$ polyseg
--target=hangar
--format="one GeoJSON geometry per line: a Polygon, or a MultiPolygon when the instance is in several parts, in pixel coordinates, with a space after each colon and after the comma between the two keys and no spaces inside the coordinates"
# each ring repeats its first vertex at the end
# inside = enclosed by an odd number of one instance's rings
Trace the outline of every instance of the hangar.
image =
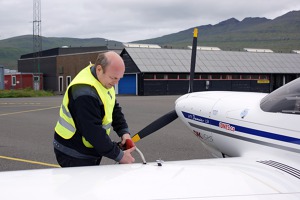
{"type": "MultiPolygon", "coordinates": [[[[223,51],[219,49],[199,48],[197,52],[194,85],[194,91],[205,91],[214,90],[267,92],[271,92],[286,83],[298,77],[300,73],[300,54],[294,53],[274,53],[267,51],[223,51]]],[[[124,76],[116,87],[117,94],[125,95],[178,95],[186,93],[188,89],[191,55],[191,49],[171,49],[144,47],[126,47],[123,49],[113,49],[123,57],[126,68],[124,76]]],[[[104,46],[100,47],[80,47],[56,48],[43,51],[39,59],[40,65],[39,69],[33,66],[37,58],[33,58],[34,54],[27,54],[22,56],[18,61],[18,68],[19,72],[38,72],[43,73],[43,89],[54,91],[59,94],[63,94],[70,82],[80,70],[95,60],[99,52],[106,51],[107,47],[104,46]]]]}
{"type": "MultiPolygon", "coordinates": [[[[194,91],[215,90],[265,92],[271,92],[286,83],[298,77],[300,73],[300,54],[292,53],[273,53],[269,51],[223,51],[218,49],[208,50],[207,48],[204,50],[197,50],[194,85],[194,91]]],[[[124,86],[127,93],[142,95],[168,95],[183,94],[188,91],[189,74],[190,70],[191,53],[191,49],[174,49],[152,48],[125,48],[121,53],[126,66],[126,74],[124,79],[119,82],[119,89],[124,86]]]]}

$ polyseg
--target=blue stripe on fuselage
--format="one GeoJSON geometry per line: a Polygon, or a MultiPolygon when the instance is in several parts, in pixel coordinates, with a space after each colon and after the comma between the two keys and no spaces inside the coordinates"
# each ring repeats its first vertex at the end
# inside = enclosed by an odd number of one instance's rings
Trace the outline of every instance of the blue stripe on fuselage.
{"type": "Polygon", "coordinates": [[[185,118],[189,119],[202,123],[207,124],[221,128],[221,127],[226,129],[228,130],[232,130],[251,135],[253,135],[270,139],[291,143],[300,145],[300,139],[298,138],[291,137],[278,134],[264,131],[258,130],[232,124],[207,118],[190,113],[189,113],[182,111],[182,115],[183,114],[185,118]]]}

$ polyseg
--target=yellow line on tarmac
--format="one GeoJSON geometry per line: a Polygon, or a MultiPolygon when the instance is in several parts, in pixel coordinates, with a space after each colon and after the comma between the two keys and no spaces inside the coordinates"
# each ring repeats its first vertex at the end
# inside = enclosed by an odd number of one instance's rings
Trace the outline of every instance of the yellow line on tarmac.
{"type": "Polygon", "coordinates": [[[41,165],[46,166],[55,167],[59,168],[60,166],[58,165],[47,163],[35,161],[22,159],[18,158],[8,157],[4,156],[0,156],[0,158],[4,159],[17,161],[22,162],[28,163],[41,165]]]}
{"type": "Polygon", "coordinates": [[[24,113],[29,112],[34,112],[43,110],[47,110],[55,108],[59,108],[61,106],[57,106],[53,107],[45,108],[37,109],[29,110],[16,112],[8,113],[0,114],[0,116],[2,116],[16,114],[24,113]]]}
{"type": "Polygon", "coordinates": [[[16,102],[1,102],[0,105],[39,105],[42,103],[28,102],[29,103],[25,102],[17,103],[18,102],[14,103],[16,102]]]}

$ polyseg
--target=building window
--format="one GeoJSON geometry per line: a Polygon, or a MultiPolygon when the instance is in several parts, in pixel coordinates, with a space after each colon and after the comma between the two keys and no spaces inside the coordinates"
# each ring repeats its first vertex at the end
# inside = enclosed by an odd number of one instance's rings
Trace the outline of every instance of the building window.
{"type": "Polygon", "coordinates": [[[227,75],[223,74],[219,76],[221,77],[219,78],[223,79],[227,79],[227,75]]]}
{"type": "Polygon", "coordinates": [[[240,75],[232,75],[232,79],[240,79],[240,75]]]}
{"type": "Polygon", "coordinates": [[[260,75],[260,79],[264,79],[269,80],[269,76],[267,75],[260,75]]]}
{"type": "Polygon", "coordinates": [[[220,74],[212,74],[211,77],[211,79],[220,79],[220,74]]]}
{"type": "Polygon", "coordinates": [[[201,77],[201,79],[209,79],[209,75],[205,74],[202,74],[201,77]]]}
{"type": "MultiPolygon", "coordinates": [[[[188,79],[188,75],[186,74],[179,74],[179,79],[188,79]]],[[[195,76],[195,75],[194,74],[194,76],[195,76]]],[[[195,80],[195,77],[194,78],[195,80]]]]}
{"type": "Polygon", "coordinates": [[[241,79],[251,79],[251,76],[249,75],[241,75],[241,79]]]}
{"type": "Polygon", "coordinates": [[[255,80],[259,79],[259,75],[251,75],[251,79],[257,79],[255,80]]]}
{"type": "Polygon", "coordinates": [[[200,79],[201,75],[199,74],[194,74],[194,79],[200,79]]]}
{"type": "Polygon", "coordinates": [[[168,78],[166,79],[178,79],[178,74],[167,74],[167,76],[168,78]]]}
{"type": "Polygon", "coordinates": [[[59,74],[63,74],[64,72],[64,67],[62,66],[60,67],[59,68],[59,74]]]}
{"type": "Polygon", "coordinates": [[[58,90],[59,92],[63,92],[63,76],[59,76],[58,79],[58,90]]]}
{"type": "Polygon", "coordinates": [[[12,80],[11,78],[11,82],[12,86],[15,86],[16,84],[16,76],[11,76],[12,80]]]}
{"type": "Polygon", "coordinates": [[[37,76],[33,76],[33,81],[35,82],[39,82],[40,79],[39,78],[41,77],[37,76]]]}
{"type": "Polygon", "coordinates": [[[144,74],[144,79],[152,79],[153,81],[154,77],[154,74],[144,74]]]}
{"type": "Polygon", "coordinates": [[[156,79],[164,79],[164,74],[157,74],[155,75],[156,79]]]}
{"type": "Polygon", "coordinates": [[[71,76],[67,76],[66,79],[66,89],[68,87],[71,82],[71,76]]]}

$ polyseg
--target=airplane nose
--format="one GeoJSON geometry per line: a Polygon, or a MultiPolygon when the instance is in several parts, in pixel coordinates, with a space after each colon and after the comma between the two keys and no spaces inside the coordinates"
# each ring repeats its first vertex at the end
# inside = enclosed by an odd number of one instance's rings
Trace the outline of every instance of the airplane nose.
{"type": "Polygon", "coordinates": [[[175,101],[175,105],[182,100],[187,98],[189,95],[190,94],[186,94],[181,96],[175,101]]]}
{"type": "Polygon", "coordinates": [[[185,110],[185,111],[201,113],[202,112],[206,112],[206,114],[210,113],[213,107],[213,106],[218,99],[213,96],[211,92],[195,92],[197,93],[192,93],[184,95],[178,98],[175,103],[176,105],[176,110],[181,111],[185,110]]]}
{"type": "Polygon", "coordinates": [[[214,139],[214,135],[211,129],[212,125],[211,116],[213,115],[217,115],[217,113],[212,111],[215,104],[218,100],[212,93],[208,92],[199,92],[197,93],[192,93],[188,95],[185,95],[179,98],[176,102],[176,111],[179,118],[192,132],[202,143],[206,145],[207,150],[217,157],[221,157],[222,156],[215,146],[214,139]]]}

